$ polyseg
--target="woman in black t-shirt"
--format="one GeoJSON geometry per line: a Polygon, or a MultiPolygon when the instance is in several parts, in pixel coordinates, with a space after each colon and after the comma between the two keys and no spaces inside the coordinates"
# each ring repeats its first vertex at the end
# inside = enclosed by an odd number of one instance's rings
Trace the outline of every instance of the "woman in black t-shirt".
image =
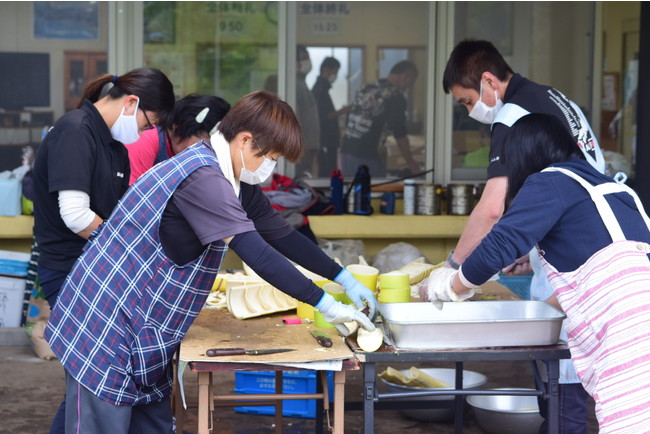
{"type": "MultiPolygon", "coordinates": [[[[91,234],[107,219],[128,187],[130,170],[127,150],[123,144],[136,141],[143,130],[153,128],[152,123],[165,125],[173,109],[175,100],[172,84],[160,70],[139,67],[121,76],[106,74],[98,77],[87,84],[79,107],[63,115],[48,132],[39,148],[34,167],[34,237],[40,252],[38,266],[39,283],[50,306],[54,307],[60,288],[91,234]]],[[[65,398],[55,416],[49,432],[62,432],[64,426],[65,398]]]]}
{"type": "Polygon", "coordinates": [[[80,107],[63,115],[48,132],[37,153],[34,170],[34,235],[40,250],[38,273],[41,286],[50,306],[54,306],[59,289],[90,235],[108,217],[128,186],[130,168],[127,151],[123,144],[135,141],[143,130],[151,128],[153,123],[160,124],[166,123],[175,101],[172,84],[160,70],[141,67],[120,76],[105,74],[87,84],[80,107]]]}

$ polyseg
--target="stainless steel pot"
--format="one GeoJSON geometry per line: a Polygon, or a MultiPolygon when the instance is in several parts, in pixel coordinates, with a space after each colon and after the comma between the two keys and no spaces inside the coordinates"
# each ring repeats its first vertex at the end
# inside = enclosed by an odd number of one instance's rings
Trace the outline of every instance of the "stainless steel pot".
{"type": "Polygon", "coordinates": [[[474,185],[470,184],[448,184],[447,188],[448,206],[448,215],[468,215],[471,213],[474,203],[474,185]]]}

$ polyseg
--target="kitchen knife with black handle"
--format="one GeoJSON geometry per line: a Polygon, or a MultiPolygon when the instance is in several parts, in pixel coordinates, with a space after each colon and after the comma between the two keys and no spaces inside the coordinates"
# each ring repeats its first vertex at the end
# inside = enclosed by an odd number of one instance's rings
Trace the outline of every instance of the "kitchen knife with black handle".
{"type": "Polygon", "coordinates": [[[206,355],[211,357],[220,356],[247,355],[262,355],[279,353],[293,351],[296,349],[268,349],[248,350],[241,348],[212,348],[207,350],[206,351],[206,355]]]}

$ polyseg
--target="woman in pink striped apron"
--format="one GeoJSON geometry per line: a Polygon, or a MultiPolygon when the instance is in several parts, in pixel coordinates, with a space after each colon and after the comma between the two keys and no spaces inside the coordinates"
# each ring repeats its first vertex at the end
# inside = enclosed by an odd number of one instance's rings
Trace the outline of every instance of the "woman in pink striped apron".
{"type": "Polygon", "coordinates": [[[425,292],[429,300],[457,300],[469,297],[476,287],[537,245],[544,268],[555,293],[548,301],[567,314],[566,328],[573,361],[582,384],[596,402],[596,413],[601,433],[650,433],[650,259],[650,222],[637,195],[627,186],[597,172],[582,157],[571,136],[555,118],[540,114],[531,114],[520,119],[513,127],[507,139],[505,161],[508,171],[508,210],[458,271],[444,268],[433,271],[425,292]]]}
{"type": "MultiPolygon", "coordinates": [[[[593,186],[573,172],[559,168],[550,168],[545,171],[559,171],[572,178],[587,190],[595,203],[612,239],[612,244],[598,251],[577,270],[570,272],[559,272],[540,255],[542,263],[558,302],[567,315],[566,327],[574,365],[584,387],[596,402],[596,411],[601,432],[621,432],[640,433],[650,431],[650,274],[648,270],[648,254],[650,250],[648,243],[627,240],[615,216],[605,198],[606,193],[626,192],[638,201],[636,194],[623,185],[610,183],[593,186]]],[[[647,215],[643,214],[646,225],[650,227],[647,215]]],[[[643,209],[639,201],[637,209],[643,209]]]]}

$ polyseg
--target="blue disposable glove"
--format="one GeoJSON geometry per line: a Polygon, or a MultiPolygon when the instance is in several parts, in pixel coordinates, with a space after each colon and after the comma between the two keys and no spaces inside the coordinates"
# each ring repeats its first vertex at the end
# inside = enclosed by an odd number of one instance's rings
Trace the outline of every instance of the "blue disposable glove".
{"type": "Polygon", "coordinates": [[[326,321],[335,326],[340,333],[344,336],[350,335],[350,330],[342,323],[356,321],[360,326],[369,331],[375,330],[375,326],[365,314],[351,306],[339,302],[326,292],[319,302],[315,307],[323,316],[326,321]]]}
{"type": "Polygon", "coordinates": [[[366,287],[357,280],[354,277],[345,267],[337,276],[334,281],[342,286],[346,294],[355,305],[360,309],[364,309],[364,302],[368,305],[369,311],[368,316],[373,322],[377,313],[378,304],[373,292],[366,287]]]}

